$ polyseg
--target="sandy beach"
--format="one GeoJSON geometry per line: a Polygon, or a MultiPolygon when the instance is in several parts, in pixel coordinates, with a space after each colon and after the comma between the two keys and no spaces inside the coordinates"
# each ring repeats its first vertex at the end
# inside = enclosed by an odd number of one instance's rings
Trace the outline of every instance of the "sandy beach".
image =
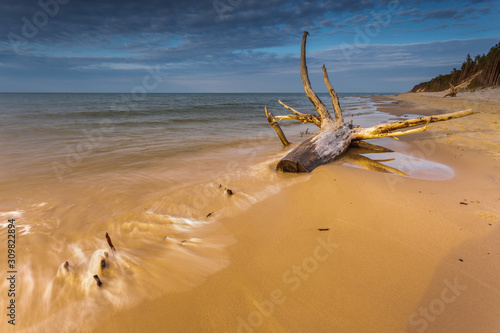
{"type": "Polygon", "coordinates": [[[119,1],[5,0],[0,15],[0,69],[0,232],[2,278],[0,282],[1,333],[260,333],[500,333],[500,48],[499,1],[410,1],[191,1],[123,0],[119,1]]]}
{"type": "Polygon", "coordinates": [[[0,283],[1,333],[366,333],[500,333],[500,24],[500,1],[413,1],[191,1],[123,0],[117,1],[3,0],[0,23],[0,167],[0,266],[4,271],[0,283]]]}
{"type": "Polygon", "coordinates": [[[312,174],[289,177],[301,177],[299,181],[238,215],[216,221],[219,228],[234,237],[234,244],[227,247],[229,264],[189,291],[168,294],[106,317],[96,324],[97,332],[132,332],[147,331],[186,332],[500,332],[500,146],[500,90],[490,90],[460,94],[455,98],[442,98],[443,93],[404,94],[386,97],[397,102],[381,106],[381,110],[399,116],[406,114],[430,115],[471,108],[478,113],[468,117],[429,125],[428,131],[401,137],[399,141],[386,138],[374,142],[401,153],[445,165],[453,169],[453,177],[439,180],[427,180],[354,168],[338,162],[317,168],[312,174]]]}

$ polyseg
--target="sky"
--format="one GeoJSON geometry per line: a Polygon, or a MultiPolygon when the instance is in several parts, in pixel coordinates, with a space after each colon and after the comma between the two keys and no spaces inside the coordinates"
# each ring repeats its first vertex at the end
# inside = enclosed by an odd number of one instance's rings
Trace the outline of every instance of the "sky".
{"type": "Polygon", "coordinates": [[[113,92],[136,93],[221,92],[303,92],[299,72],[301,39],[304,31],[308,31],[307,52],[308,68],[313,88],[318,92],[326,92],[321,75],[321,66],[325,64],[333,85],[338,92],[406,92],[417,84],[440,74],[447,74],[455,67],[459,67],[469,52],[473,56],[485,53],[500,40],[500,2],[487,0],[437,1],[415,0],[356,1],[348,0],[303,1],[297,0],[166,0],[0,0],[0,92],[113,92]]]}

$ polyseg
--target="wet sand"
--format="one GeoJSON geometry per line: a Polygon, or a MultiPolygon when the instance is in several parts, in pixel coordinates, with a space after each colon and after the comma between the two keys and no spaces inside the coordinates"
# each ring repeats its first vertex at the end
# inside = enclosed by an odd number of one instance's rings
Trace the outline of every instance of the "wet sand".
{"type": "Polygon", "coordinates": [[[95,325],[98,332],[434,332],[500,332],[500,144],[499,140],[500,90],[491,91],[443,99],[440,94],[406,94],[389,97],[398,102],[384,107],[384,111],[394,114],[432,114],[471,108],[479,113],[468,117],[430,125],[429,131],[400,137],[400,141],[383,139],[375,141],[398,152],[443,164],[453,169],[454,177],[441,180],[424,180],[354,168],[336,162],[320,167],[309,175],[300,175],[301,180],[256,204],[241,214],[214,221],[217,226],[233,237],[234,243],[227,247],[229,264],[189,291],[169,292],[158,298],[145,301],[133,308],[107,315],[95,325]]]}

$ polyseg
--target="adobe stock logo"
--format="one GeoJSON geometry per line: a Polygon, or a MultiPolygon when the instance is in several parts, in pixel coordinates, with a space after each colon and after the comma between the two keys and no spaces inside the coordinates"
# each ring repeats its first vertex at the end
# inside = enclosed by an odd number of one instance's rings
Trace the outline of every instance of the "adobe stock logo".
{"type": "Polygon", "coordinates": [[[224,20],[226,17],[225,13],[234,11],[238,6],[240,6],[243,1],[244,0],[214,0],[212,4],[219,17],[220,20],[224,20]]]}
{"type": "Polygon", "coordinates": [[[401,11],[400,0],[391,0],[388,4],[386,10],[382,10],[378,12],[372,10],[370,13],[372,18],[362,29],[358,27],[354,28],[355,35],[352,44],[341,43],[340,48],[342,50],[345,60],[349,63],[351,63],[351,58],[353,55],[361,53],[364,48],[371,44],[373,38],[376,38],[382,31],[382,29],[388,26],[396,15],[401,11]]]}
{"type": "Polygon", "coordinates": [[[23,43],[27,43],[38,35],[40,29],[46,26],[49,22],[49,18],[54,18],[59,12],[60,6],[68,4],[71,0],[48,0],[44,2],[44,0],[39,0],[38,2],[39,10],[32,15],[31,20],[24,16],[20,19],[23,23],[21,30],[21,36],[13,32],[9,32],[7,36],[13,49],[16,53],[20,53],[19,46],[23,43]]]}
{"type": "MultiPolygon", "coordinates": [[[[422,306],[410,316],[409,323],[418,333],[422,333],[426,331],[430,324],[436,320],[438,316],[442,314],[450,304],[454,303],[463,291],[467,289],[467,285],[460,285],[456,276],[453,283],[448,280],[444,280],[445,287],[441,290],[440,295],[429,303],[427,307],[422,306]]],[[[410,332],[414,331],[412,328],[410,332]]]]}
{"type": "Polygon", "coordinates": [[[340,245],[332,242],[329,234],[327,238],[317,237],[317,245],[314,249],[311,255],[303,259],[300,265],[294,265],[283,273],[281,277],[282,282],[286,287],[286,289],[277,288],[271,291],[268,298],[261,301],[255,300],[253,302],[255,310],[251,312],[245,317],[238,316],[236,319],[237,324],[236,333],[253,333],[257,329],[262,326],[267,318],[271,317],[278,307],[286,302],[289,296],[294,292],[299,289],[303,282],[309,279],[310,276],[314,274],[322,262],[326,261],[334,251],[340,245]]]}

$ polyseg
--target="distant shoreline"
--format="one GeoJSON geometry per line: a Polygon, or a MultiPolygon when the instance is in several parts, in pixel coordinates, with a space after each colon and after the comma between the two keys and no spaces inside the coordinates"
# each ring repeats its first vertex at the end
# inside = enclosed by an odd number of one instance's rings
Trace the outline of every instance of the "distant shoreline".
{"type": "MultiPolygon", "coordinates": [[[[168,94],[191,95],[202,95],[225,94],[229,95],[248,94],[254,94],[277,95],[282,94],[287,95],[291,94],[295,95],[297,94],[301,94],[305,96],[303,91],[298,92],[155,92],[147,93],[147,95],[161,95],[168,94]]],[[[0,94],[130,94],[130,92],[0,92],[0,94]]],[[[404,92],[399,93],[395,92],[337,92],[341,96],[371,96],[369,95],[377,96],[394,95],[399,94],[403,94],[404,92]]],[[[318,95],[328,95],[328,92],[319,92],[318,95]]]]}

